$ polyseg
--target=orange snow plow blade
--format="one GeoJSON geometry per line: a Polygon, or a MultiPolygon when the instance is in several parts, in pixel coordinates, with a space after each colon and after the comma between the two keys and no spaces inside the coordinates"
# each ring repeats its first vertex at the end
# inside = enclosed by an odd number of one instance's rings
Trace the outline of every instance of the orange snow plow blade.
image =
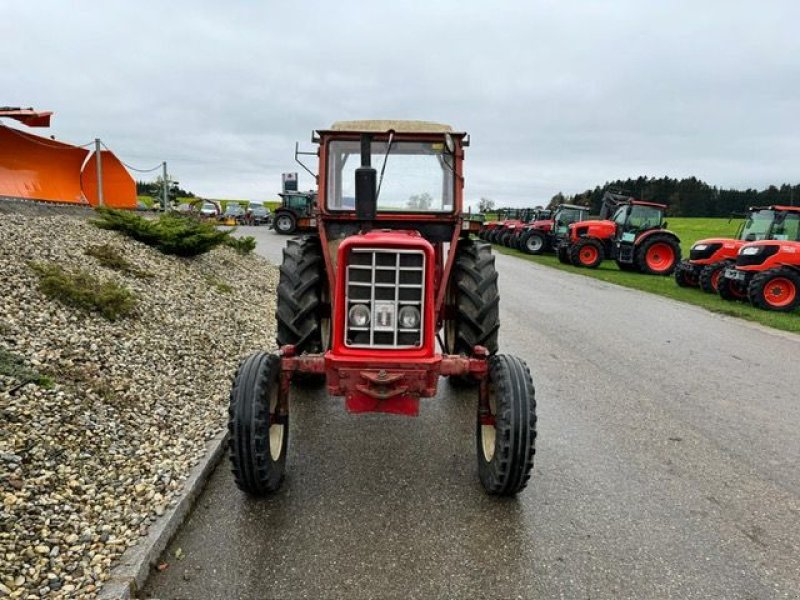
{"type": "Polygon", "coordinates": [[[89,153],[86,149],[30,134],[8,127],[0,127],[0,196],[79,204],[86,203],[81,188],[81,167],[89,153]]]}
{"type": "Polygon", "coordinates": [[[50,117],[54,114],[50,111],[36,111],[31,108],[26,109],[15,107],[0,107],[0,117],[5,117],[14,119],[30,127],[50,127],[50,117]]]}
{"type": "MultiPolygon", "coordinates": [[[[137,204],[136,187],[135,181],[115,155],[111,151],[103,150],[101,154],[101,159],[104,205],[111,208],[135,209],[137,204]]],[[[96,155],[94,152],[86,164],[80,178],[84,195],[93,208],[98,205],[97,182],[97,164],[96,155]]]]}

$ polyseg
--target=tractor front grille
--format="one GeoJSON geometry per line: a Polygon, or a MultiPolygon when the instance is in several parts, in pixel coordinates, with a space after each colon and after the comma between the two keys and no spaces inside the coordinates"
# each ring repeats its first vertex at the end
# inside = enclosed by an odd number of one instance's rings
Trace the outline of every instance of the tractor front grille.
{"type": "Polygon", "coordinates": [[[415,348],[422,345],[424,317],[425,275],[425,254],[420,250],[405,250],[362,248],[354,248],[349,251],[347,266],[345,309],[345,346],[363,348],[415,348]],[[406,307],[415,307],[419,312],[420,317],[418,326],[413,328],[401,328],[398,319],[401,310],[406,307]],[[350,311],[354,305],[362,305],[368,308],[370,316],[368,324],[361,326],[353,325],[349,317],[350,311]]]}
{"type": "Polygon", "coordinates": [[[711,244],[706,244],[705,248],[701,250],[697,250],[694,248],[690,249],[690,260],[703,260],[709,258],[722,247],[722,243],[715,243],[711,244]]]}

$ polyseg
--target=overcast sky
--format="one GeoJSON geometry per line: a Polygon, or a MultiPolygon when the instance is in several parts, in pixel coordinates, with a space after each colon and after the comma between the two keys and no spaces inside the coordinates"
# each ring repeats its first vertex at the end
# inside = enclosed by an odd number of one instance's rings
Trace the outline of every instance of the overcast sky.
{"type": "MultiPolygon", "coordinates": [[[[406,118],[445,122],[472,134],[466,167],[466,199],[489,196],[500,205],[526,205],[545,202],[558,191],[571,194],[618,177],[645,175],[695,176],[724,187],[762,187],[771,183],[800,182],[800,1],[650,1],[646,0],[490,2],[268,1],[2,2],[0,105],[20,105],[55,111],[51,132],[59,139],[80,144],[99,136],[127,163],[146,168],[165,160],[182,186],[206,197],[271,199],[279,189],[281,172],[299,170],[292,160],[295,140],[311,150],[311,131],[341,119],[406,118]]],[[[311,187],[314,181],[301,170],[301,188],[311,187]]]]}

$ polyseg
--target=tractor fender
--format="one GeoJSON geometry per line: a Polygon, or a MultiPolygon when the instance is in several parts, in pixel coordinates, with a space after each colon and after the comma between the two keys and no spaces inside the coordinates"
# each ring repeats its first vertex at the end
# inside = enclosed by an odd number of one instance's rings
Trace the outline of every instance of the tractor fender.
{"type": "Polygon", "coordinates": [[[543,220],[541,221],[537,221],[528,227],[530,230],[534,230],[538,232],[547,233],[553,229],[553,220],[543,220]]]}
{"type": "Polygon", "coordinates": [[[644,232],[637,237],[635,244],[638,245],[640,244],[651,236],[657,234],[666,235],[673,238],[679,245],[680,239],[675,233],[670,230],[664,229],[653,229],[644,232]]]}

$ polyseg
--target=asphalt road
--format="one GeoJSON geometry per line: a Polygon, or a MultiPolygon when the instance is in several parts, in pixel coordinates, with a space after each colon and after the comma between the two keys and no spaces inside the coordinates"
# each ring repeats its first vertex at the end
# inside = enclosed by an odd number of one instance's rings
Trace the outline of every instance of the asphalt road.
{"type": "MultiPolygon", "coordinates": [[[[161,598],[744,598],[800,598],[800,411],[797,370],[800,336],[780,333],[669,300],[499,255],[501,298],[501,350],[524,357],[533,372],[539,406],[539,435],[534,475],[527,490],[514,500],[486,497],[478,483],[474,444],[475,395],[441,384],[438,398],[423,402],[419,418],[346,414],[340,401],[319,392],[299,393],[293,398],[288,478],[280,494],[265,500],[249,500],[234,487],[227,460],[218,467],[196,509],[163,557],[170,567],[151,576],[145,595],[161,598]]],[[[259,251],[276,260],[286,239],[258,228],[259,251]]]]}

